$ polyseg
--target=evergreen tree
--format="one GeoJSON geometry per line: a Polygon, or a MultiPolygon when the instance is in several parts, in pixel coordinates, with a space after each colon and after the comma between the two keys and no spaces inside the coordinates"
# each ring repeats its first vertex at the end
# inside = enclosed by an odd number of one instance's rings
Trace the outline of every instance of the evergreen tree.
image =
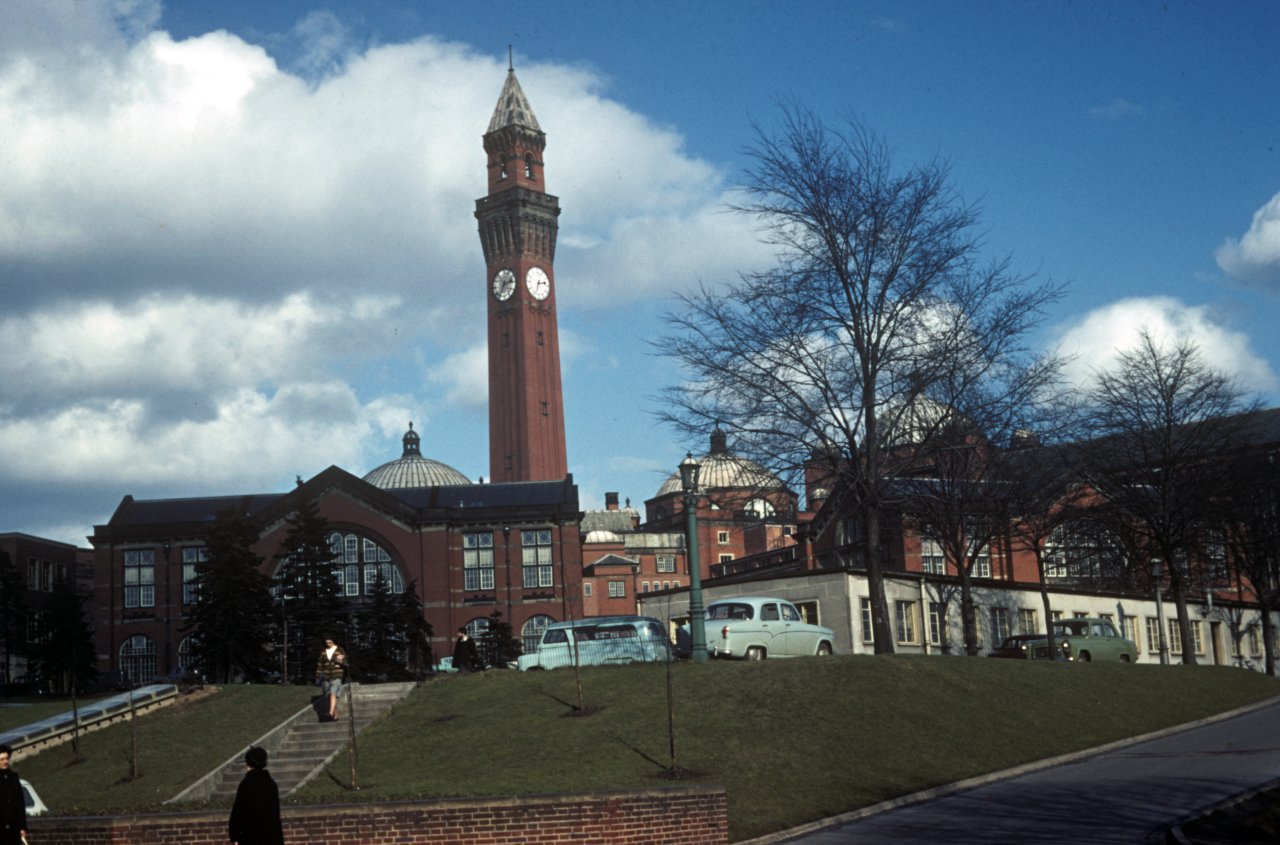
{"type": "Polygon", "coordinates": [[[278,598],[284,605],[275,616],[283,618],[288,627],[289,674],[294,678],[310,679],[316,658],[326,636],[333,636],[346,650],[349,644],[341,642],[348,629],[335,572],[335,553],[330,547],[328,522],[318,514],[314,501],[306,501],[288,519],[289,530],[280,547],[276,575],[278,598]]]}
{"type": "Polygon", "coordinates": [[[263,560],[250,549],[258,534],[244,517],[229,511],[220,515],[211,527],[207,540],[209,558],[196,566],[198,599],[186,630],[196,630],[192,654],[195,664],[212,678],[226,682],[239,672],[253,679],[259,679],[271,662],[267,646],[270,641],[273,616],[269,579],[259,571],[263,560]]]}
{"type": "Polygon", "coordinates": [[[511,625],[502,618],[503,614],[496,610],[490,614],[488,627],[477,643],[477,649],[481,663],[487,667],[506,668],[509,662],[516,661],[522,650],[522,644],[514,639],[511,625]]]}
{"type": "Polygon", "coordinates": [[[0,636],[4,654],[3,675],[1,679],[6,689],[12,679],[11,674],[12,658],[17,647],[23,640],[23,633],[28,610],[25,585],[16,566],[7,552],[0,549],[0,636]]]}
{"type": "Polygon", "coordinates": [[[379,573],[371,595],[355,616],[353,630],[349,635],[353,642],[347,650],[353,673],[361,680],[402,680],[419,677],[431,666],[430,638],[433,629],[422,615],[422,606],[413,582],[398,596],[390,592],[389,586],[379,573]]]}
{"type": "Polygon", "coordinates": [[[431,669],[434,661],[431,647],[432,627],[423,615],[423,605],[416,591],[416,582],[410,582],[403,593],[397,599],[396,615],[403,645],[403,666],[410,677],[420,678],[431,669]]]}
{"type": "Polygon", "coordinates": [[[74,686],[95,676],[95,652],[91,629],[83,613],[83,605],[88,597],[77,594],[71,582],[59,577],[45,605],[44,626],[44,640],[35,647],[33,657],[38,671],[46,676],[54,693],[68,694],[74,686]]]}

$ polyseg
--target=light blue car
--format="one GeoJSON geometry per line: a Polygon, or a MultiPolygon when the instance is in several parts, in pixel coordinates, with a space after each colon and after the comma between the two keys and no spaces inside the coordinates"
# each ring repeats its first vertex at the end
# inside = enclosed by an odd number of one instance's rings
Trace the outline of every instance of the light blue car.
{"type": "Polygon", "coordinates": [[[551,624],[546,628],[535,652],[519,656],[517,666],[521,670],[551,669],[575,665],[586,666],[670,661],[671,657],[670,642],[661,622],[651,617],[633,616],[602,616],[551,624]]]}

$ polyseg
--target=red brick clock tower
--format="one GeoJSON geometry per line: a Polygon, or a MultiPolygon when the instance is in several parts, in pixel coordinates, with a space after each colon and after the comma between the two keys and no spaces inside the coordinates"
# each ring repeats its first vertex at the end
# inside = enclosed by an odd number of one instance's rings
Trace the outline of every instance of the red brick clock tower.
{"type": "Polygon", "coordinates": [[[490,479],[495,482],[564,479],[567,465],[553,266],[559,215],[558,198],[545,192],[542,155],[546,139],[511,68],[483,140],[488,164],[488,196],[477,200],[475,214],[487,267],[490,432],[490,479]]]}

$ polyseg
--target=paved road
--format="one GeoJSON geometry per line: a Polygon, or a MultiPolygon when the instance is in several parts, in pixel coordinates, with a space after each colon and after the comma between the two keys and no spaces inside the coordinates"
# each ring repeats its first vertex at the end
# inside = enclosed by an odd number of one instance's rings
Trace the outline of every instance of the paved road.
{"type": "Polygon", "coordinates": [[[1071,839],[1092,843],[1141,843],[1152,834],[1224,800],[1280,778],[1280,698],[1245,713],[1029,773],[778,841],[796,845],[841,845],[875,843],[1058,843],[1071,839]]]}

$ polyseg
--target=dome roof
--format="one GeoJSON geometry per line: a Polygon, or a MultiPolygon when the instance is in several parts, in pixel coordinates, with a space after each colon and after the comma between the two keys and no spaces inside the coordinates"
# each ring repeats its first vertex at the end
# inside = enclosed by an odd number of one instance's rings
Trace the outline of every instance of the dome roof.
{"type": "MultiPolygon", "coordinates": [[[[732,454],[727,448],[727,436],[717,425],[711,436],[711,451],[698,460],[701,466],[698,482],[699,487],[704,490],[731,488],[744,488],[753,490],[780,489],[785,486],[782,481],[758,463],[732,454]]],[[[684,491],[679,471],[668,477],[654,498],[684,491]]]]}
{"type": "Polygon", "coordinates": [[[595,529],[586,534],[584,542],[589,544],[598,543],[620,543],[621,539],[619,535],[612,531],[604,529],[595,529]]]}
{"type": "Polygon", "coordinates": [[[455,469],[445,464],[422,457],[420,446],[420,438],[410,422],[409,428],[402,440],[404,449],[401,458],[383,464],[363,476],[363,480],[381,489],[419,488],[458,484],[472,484],[471,480],[455,469]]]}

